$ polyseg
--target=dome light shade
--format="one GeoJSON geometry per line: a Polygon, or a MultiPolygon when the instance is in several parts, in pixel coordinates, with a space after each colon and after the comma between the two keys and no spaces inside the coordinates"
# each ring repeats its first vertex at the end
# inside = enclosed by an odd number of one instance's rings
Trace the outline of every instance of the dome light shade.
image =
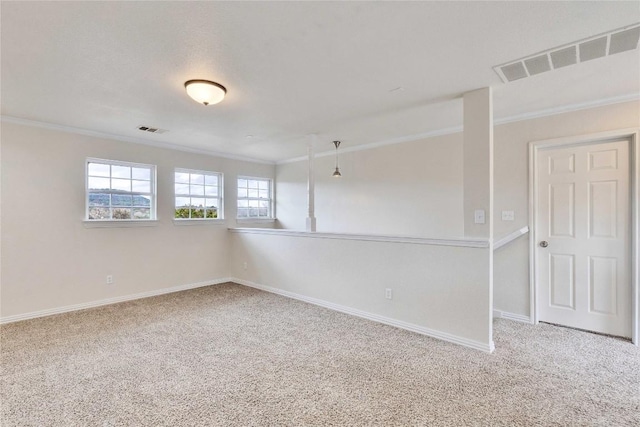
{"type": "Polygon", "coordinates": [[[218,83],[206,80],[190,80],[185,83],[185,88],[189,96],[196,101],[206,106],[216,104],[222,101],[226,94],[226,88],[218,83]]]}

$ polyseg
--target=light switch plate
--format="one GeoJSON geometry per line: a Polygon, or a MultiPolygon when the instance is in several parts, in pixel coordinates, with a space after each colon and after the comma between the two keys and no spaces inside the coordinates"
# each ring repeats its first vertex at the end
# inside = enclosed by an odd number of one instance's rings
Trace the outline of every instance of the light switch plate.
{"type": "Polygon", "coordinates": [[[505,221],[514,221],[515,219],[514,211],[502,211],[502,220],[505,221]]]}
{"type": "Polygon", "coordinates": [[[483,210],[475,210],[474,215],[474,220],[475,224],[484,224],[485,222],[485,211],[483,210]]]}

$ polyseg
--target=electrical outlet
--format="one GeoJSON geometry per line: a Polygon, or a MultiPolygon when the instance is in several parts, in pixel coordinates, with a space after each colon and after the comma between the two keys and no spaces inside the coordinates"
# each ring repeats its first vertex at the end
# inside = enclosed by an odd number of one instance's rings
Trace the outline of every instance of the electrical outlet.
{"type": "Polygon", "coordinates": [[[248,266],[248,263],[247,262],[243,262],[243,270],[247,270],[248,266]]]}
{"type": "Polygon", "coordinates": [[[502,220],[505,221],[514,221],[515,217],[514,211],[502,211],[502,220]]]}
{"type": "Polygon", "coordinates": [[[106,284],[113,284],[114,282],[113,276],[111,275],[107,275],[106,280],[106,284]]]}
{"type": "Polygon", "coordinates": [[[385,291],[385,298],[388,299],[392,299],[392,289],[388,288],[386,288],[385,291]]]}

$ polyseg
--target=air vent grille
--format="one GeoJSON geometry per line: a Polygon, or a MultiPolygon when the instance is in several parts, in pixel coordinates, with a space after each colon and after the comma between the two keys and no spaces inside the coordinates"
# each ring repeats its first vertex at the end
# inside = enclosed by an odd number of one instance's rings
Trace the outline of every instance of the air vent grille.
{"type": "Polygon", "coordinates": [[[517,60],[493,67],[496,72],[505,83],[529,77],[556,69],[627,51],[633,50],[638,48],[640,37],[640,24],[632,24],[634,25],[621,28],[602,34],[565,45],[557,47],[517,60]]]}
{"type": "Polygon", "coordinates": [[[147,126],[141,125],[137,127],[138,130],[151,133],[160,134],[167,132],[167,130],[149,126],[147,126]]]}

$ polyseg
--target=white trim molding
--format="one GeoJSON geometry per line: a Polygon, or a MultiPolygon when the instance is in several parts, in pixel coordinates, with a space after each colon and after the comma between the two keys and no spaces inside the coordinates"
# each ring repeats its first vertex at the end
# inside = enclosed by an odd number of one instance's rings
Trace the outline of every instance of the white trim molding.
{"type": "Polygon", "coordinates": [[[536,265],[537,267],[536,248],[537,241],[536,234],[536,211],[537,201],[536,172],[538,151],[545,148],[572,146],[603,142],[624,138],[630,141],[630,151],[631,223],[631,280],[632,310],[631,314],[632,328],[632,341],[636,346],[640,345],[640,206],[640,129],[632,128],[589,134],[529,142],[529,228],[531,235],[529,248],[530,316],[533,323],[538,323],[536,265]]]}
{"type": "Polygon", "coordinates": [[[234,279],[228,278],[222,278],[166,288],[139,293],[105,299],[83,303],[48,309],[21,314],[3,317],[0,318],[0,324],[5,324],[64,313],[87,309],[129,301],[178,292],[203,287],[225,283],[234,281],[234,279]]]}
{"type": "Polygon", "coordinates": [[[159,225],[159,220],[83,220],[82,223],[85,228],[119,228],[142,227],[150,227],[159,225]]]}
{"type": "Polygon", "coordinates": [[[231,282],[301,301],[329,309],[373,321],[413,332],[433,338],[486,352],[491,353],[495,350],[495,346],[493,342],[487,344],[413,324],[382,316],[345,306],[287,291],[241,279],[235,278],[231,278],[231,282]]]}
{"type": "Polygon", "coordinates": [[[503,311],[499,310],[493,310],[493,318],[499,318],[530,324],[534,324],[530,316],[522,315],[503,311]]]}
{"type": "Polygon", "coordinates": [[[494,242],[494,248],[493,246],[494,251],[510,243],[519,237],[523,236],[529,232],[529,228],[530,227],[526,226],[521,228],[494,242]]]}
{"type": "Polygon", "coordinates": [[[454,238],[448,239],[426,238],[402,236],[371,235],[339,233],[326,233],[279,229],[251,228],[229,228],[228,230],[233,233],[278,235],[282,236],[314,238],[368,241],[415,244],[422,245],[449,246],[479,248],[489,248],[489,239],[468,239],[454,238]]]}

